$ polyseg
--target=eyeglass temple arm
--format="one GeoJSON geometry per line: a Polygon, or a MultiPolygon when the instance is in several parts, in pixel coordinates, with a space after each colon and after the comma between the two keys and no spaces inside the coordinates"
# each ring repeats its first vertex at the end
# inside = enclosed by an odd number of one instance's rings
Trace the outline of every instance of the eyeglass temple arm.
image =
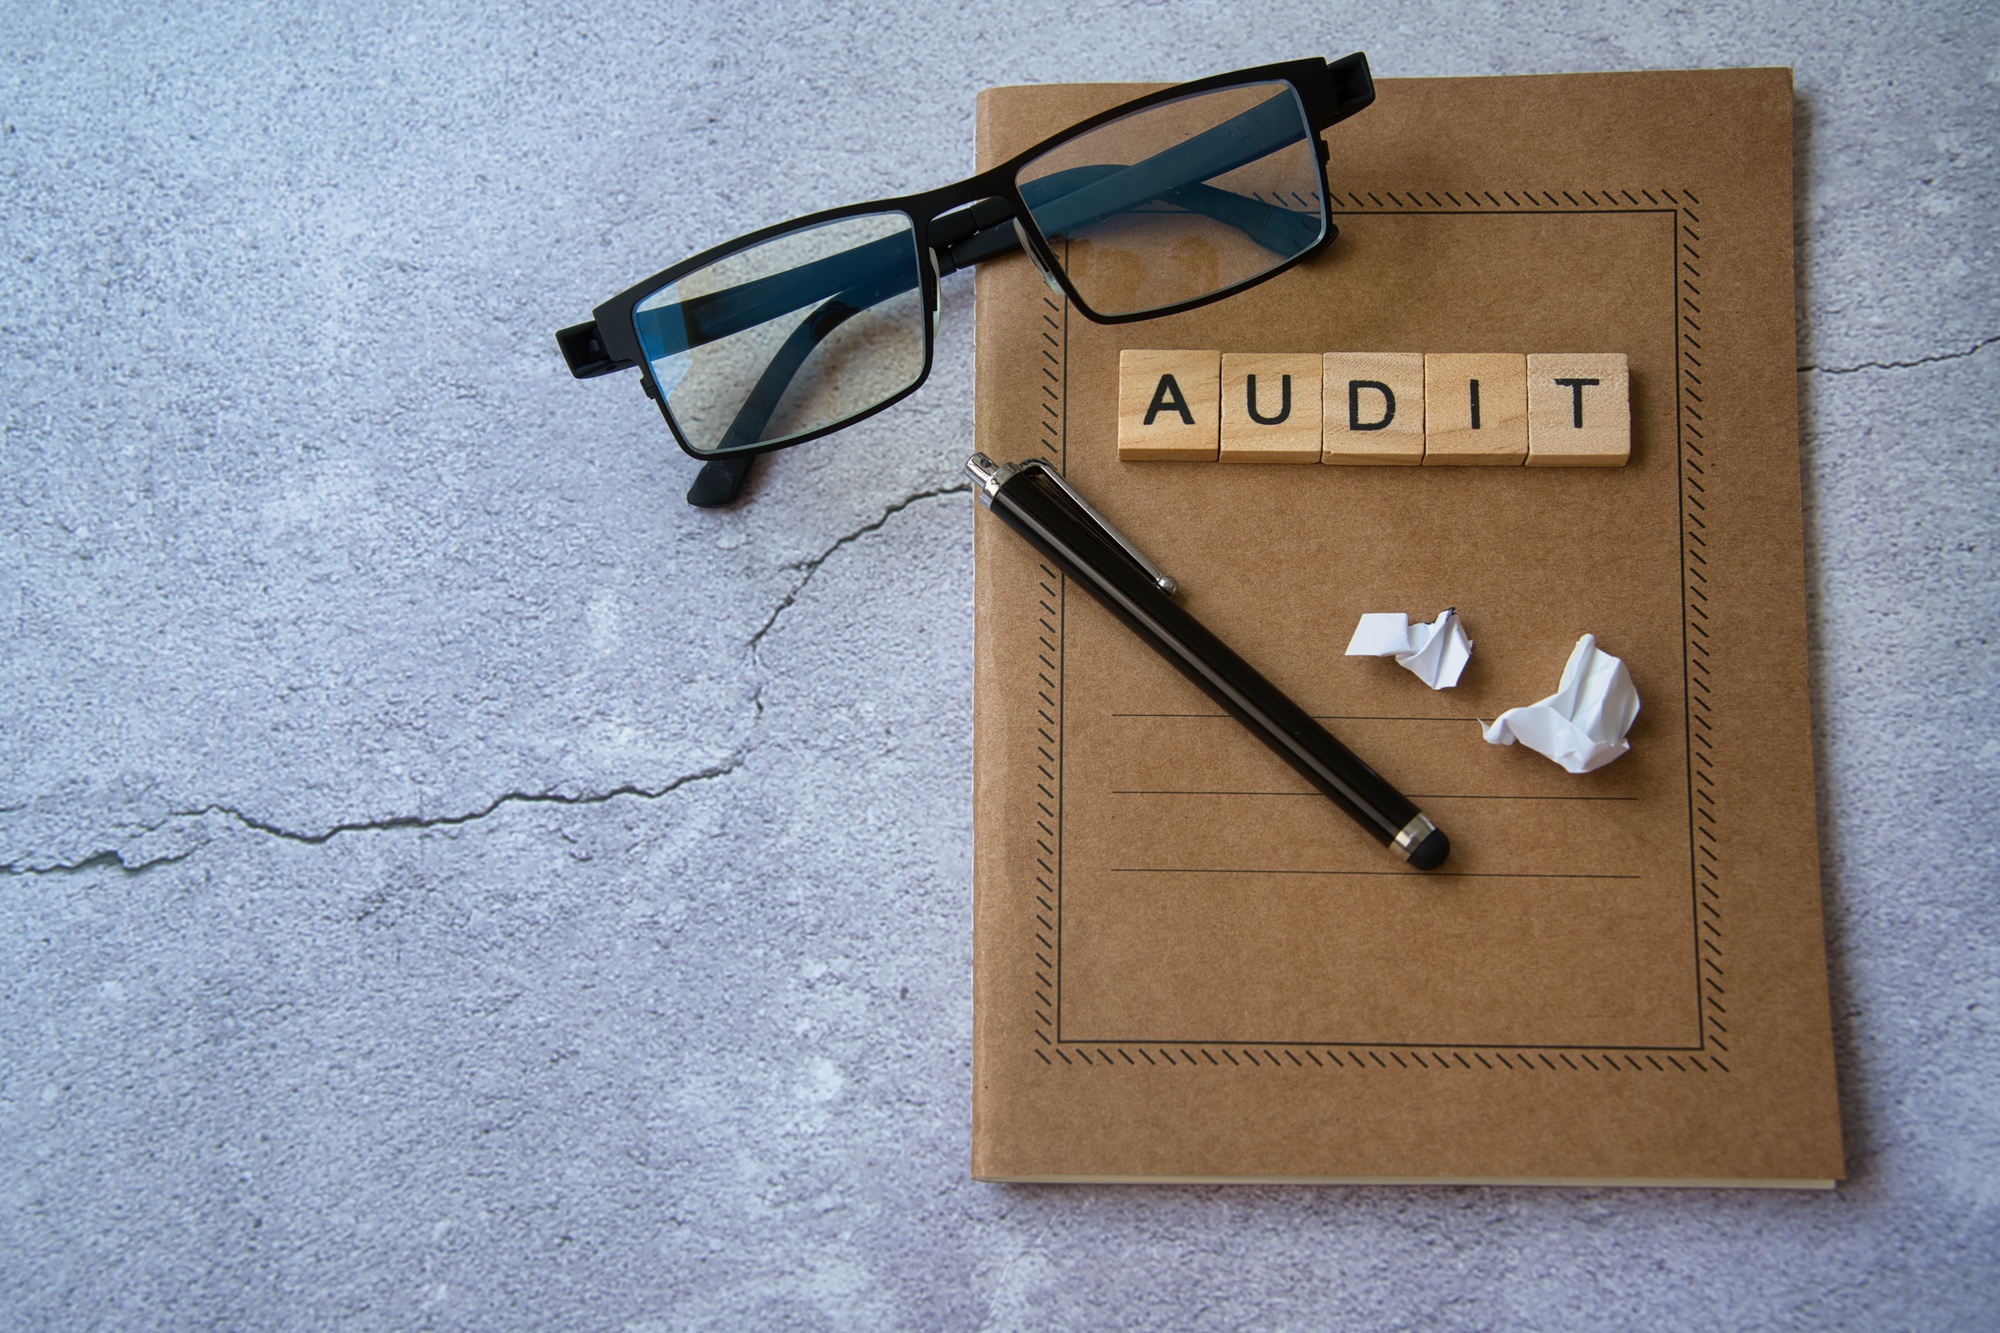
{"type": "MultiPolygon", "coordinates": [[[[820,306],[791,333],[772,358],[717,447],[726,448],[759,441],[789,386],[813,351],[847,320],[896,293],[882,293],[880,283],[848,291],[820,306]]],[[[734,502],[746,480],[754,454],[740,453],[706,461],[686,496],[688,504],[698,507],[722,507],[734,502]]]]}
{"type": "MultiPolygon", "coordinates": [[[[1040,233],[1051,240],[1141,204],[1164,198],[1181,203],[1193,186],[1262,158],[1298,135],[1297,112],[1280,97],[1273,98],[1177,145],[1034,206],[1040,233]]],[[[1043,181],[1022,186],[1024,194],[1043,181]]]]}
{"type": "MultiPolygon", "coordinates": [[[[1301,199],[1302,211],[1203,184],[1186,186],[1159,196],[1159,201],[1175,204],[1238,230],[1255,243],[1276,253],[1293,251],[1310,242],[1320,226],[1320,215],[1301,199]]],[[[1001,206],[1002,222],[983,226],[958,243],[934,248],[940,277],[1020,249],[1020,237],[1002,201],[988,201],[1001,206]]]]}
{"type": "MultiPolygon", "coordinates": [[[[665,357],[720,340],[834,296],[873,272],[906,264],[911,249],[906,236],[890,235],[731,287],[632,313],[643,343],[650,333],[654,346],[645,350],[650,357],[665,357]]],[[[557,340],[574,377],[588,378],[632,367],[636,362],[611,357],[594,320],[558,331],[557,340]]]]}

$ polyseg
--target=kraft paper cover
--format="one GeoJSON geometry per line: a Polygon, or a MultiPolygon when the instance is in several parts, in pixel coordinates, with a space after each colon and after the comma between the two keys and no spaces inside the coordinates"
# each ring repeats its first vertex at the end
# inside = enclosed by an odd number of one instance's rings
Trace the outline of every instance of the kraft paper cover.
{"type": "MultiPolygon", "coordinates": [[[[1000,461],[1046,457],[1180,585],[1182,603],[1439,822],[1455,846],[1444,873],[1412,873],[990,515],[977,517],[973,1174],[994,1179],[1590,1180],[1824,1184],[1843,1175],[1823,952],[1806,657],[1792,284],[1791,86],[1788,70],[1381,81],[1376,105],[1328,133],[1337,239],[1324,255],[1250,292],[1178,317],[1103,327],[1067,308],[1020,255],[983,265],[977,287],[978,448],[1000,461]],[[1261,352],[1623,352],[1630,358],[1633,458],[1621,469],[1366,467],[1117,461],[1118,358],[1123,348],[1261,352]],[[1644,703],[1627,756],[1580,777],[1523,748],[1486,746],[1477,722],[1548,694],[1581,633],[1625,660],[1644,703]],[[1436,694],[1389,661],[1342,656],[1360,613],[1399,609],[1426,620],[1450,605],[1479,645],[1460,686],[1436,694]]],[[[982,167],[1146,87],[1096,85],[991,89],[978,104],[982,167]]]]}

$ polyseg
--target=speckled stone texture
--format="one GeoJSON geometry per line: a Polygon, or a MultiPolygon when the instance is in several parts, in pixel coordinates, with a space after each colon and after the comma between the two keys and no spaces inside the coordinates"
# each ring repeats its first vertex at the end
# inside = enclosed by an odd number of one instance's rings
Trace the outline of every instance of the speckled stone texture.
{"type": "Polygon", "coordinates": [[[0,1324],[11,1329],[1352,1328],[1990,1328],[2000,1324],[2000,864],[1995,585],[2000,585],[2000,10],[1978,0],[1896,5],[1322,4],[693,5],[659,8],[18,3],[0,21],[0,559],[6,571],[0,732],[0,1324]],[[570,382],[549,337],[604,296],[685,253],[789,214],[942,182],[970,170],[975,89],[1002,82],[1175,77],[1360,46],[1385,76],[1790,63],[1799,83],[1800,364],[1827,923],[1852,1182],[1832,1194],[1479,1189],[1029,1188],[968,1181],[971,502],[958,477],[971,432],[970,282],[950,283],[937,375],[916,399],[840,438],[775,458],[745,508],[697,513],[679,500],[693,473],[631,381],[570,382]]]}

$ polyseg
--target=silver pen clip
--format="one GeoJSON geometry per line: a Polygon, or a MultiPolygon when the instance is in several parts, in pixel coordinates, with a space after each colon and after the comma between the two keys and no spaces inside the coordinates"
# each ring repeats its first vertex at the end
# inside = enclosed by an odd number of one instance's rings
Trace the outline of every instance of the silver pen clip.
{"type": "Polygon", "coordinates": [[[966,469],[978,485],[978,499],[990,509],[991,499],[1002,485],[1018,472],[1033,469],[1045,475],[1093,522],[1150,577],[1161,591],[1170,596],[1177,592],[1176,581],[1162,572],[1058,473],[1041,460],[1031,459],[1018,464],[996,465],[983,454],[975,453],[967,460],[966,469]]]}

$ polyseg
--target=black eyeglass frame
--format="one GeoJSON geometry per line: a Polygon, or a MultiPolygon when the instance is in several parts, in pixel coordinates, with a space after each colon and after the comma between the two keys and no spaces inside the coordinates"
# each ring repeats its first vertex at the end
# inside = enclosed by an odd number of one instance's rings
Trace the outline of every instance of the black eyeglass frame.
{"type": "Polygon", "coordinates": [[[1119,324],[1161,317],[1219,301],[1275,277],[1323,250],[1337,234],[1329,213],[1326,168],[1330,150],[1320,133],[1371,105],[1375,91],[1365,54],[1359,52],[1331,61],[1308,59],[1258,66],[1175,85],[1117,105],[1077,123],[975,176],[927,191],[844,206],[787,220],[733,239],[675,264],[594,307],[591,321],[558,331],[557,341],[574,378],[590,378],[630,368],[640,369],[643,390],[659,404],[664,419],[683,453],[708,463],[742,459],[803,443],[849,427],[902,401],[926,382],[932,369],[941,277],[1021,247],[1023,241],[1041,274],[1093,323],[1119,324]],[[1317,241],[1268,270],[1196,299],[1127,314],[1104,315],[1089,308],[1035,222],[1015,178],[1022,167],[1062,144],[1119,119],[1154,106],[1239,85],[1286,82],[1298,96],[1314,138],[1322,230],[1317,241]],[[797,231],[857,216],[900,212],[911,221],[925,311],[923,366],[911,383],[884,400],[836,422],[781,439],[721,450],[703,450],[692,446],[671,414],[643,353],[635,324],[636,306],[665,287],[732,254],[797,231]]]}

